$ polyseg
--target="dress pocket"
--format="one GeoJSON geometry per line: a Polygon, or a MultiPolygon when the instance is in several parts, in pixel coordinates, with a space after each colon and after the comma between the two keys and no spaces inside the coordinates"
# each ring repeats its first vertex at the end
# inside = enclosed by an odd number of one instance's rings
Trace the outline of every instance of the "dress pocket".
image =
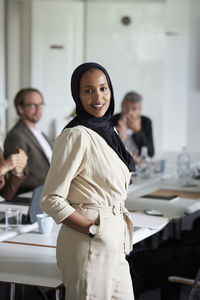
{"type": "Polygon", "coordinates": [[[95,224],[97,224],[99,228],[98,232],[96,233],[98,234],[95,234],[94,238],[100,238],[103,233],[105,229],[105,219],[103,214],[102,211],[98,211],[98,217],[94,220],[95,224]]]}

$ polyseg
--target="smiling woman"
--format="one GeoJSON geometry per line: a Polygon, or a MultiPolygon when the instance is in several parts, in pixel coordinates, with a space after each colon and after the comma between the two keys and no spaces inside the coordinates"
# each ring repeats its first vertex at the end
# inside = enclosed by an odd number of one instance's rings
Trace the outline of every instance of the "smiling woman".
{"type": "Polygon", "coordinates": [[[90,114],[97,117],[102,117],[106,112],[107,111],[110,104],[110,99],[111,95],[107,80],[105,75],[101,70],[95,69],[90,69],[89,71],[85,72],[80,81],[80,100],[84,109],[90,114]]]}
{"type": "Polygon", "coordinates": [[[50,167],[41,197],[41,208],[48,214],[52,216],[57,223],[62,223],[57,242],[57,262],[62,271],[64,284],[66,288],[66,300],[104,299],[134,300],[128,265],[125,259],[125,251],[129,252],[132,247],[132,222],[127,211],[124,206],[131,174],[134,169],[134,163],[132,158],[126,150],[123,143],[114,129],[110,121],[114,108],[114,95],[110,78],[106,70],[100,65],[96,63],[86,63],[77,67],[71,77],[71,89],[73,98],[76,104],[76,117],[67,125],[54,144],[54,151],[50,167]]]}

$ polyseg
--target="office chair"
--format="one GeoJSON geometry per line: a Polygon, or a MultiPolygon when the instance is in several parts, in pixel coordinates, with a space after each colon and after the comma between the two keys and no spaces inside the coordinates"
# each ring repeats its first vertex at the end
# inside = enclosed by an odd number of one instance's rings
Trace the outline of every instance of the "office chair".
{"type": "Polygon", "coordinates": [[[192,300],[198,287],[200,287],[200,268],[199,268],[195,279],[191,279],[182,277],[170,276],[168,279],[169,282],[177,283],[187,285],[191,285],[192,287],[190,293],[188,297],[188,300],[192,300]]]}

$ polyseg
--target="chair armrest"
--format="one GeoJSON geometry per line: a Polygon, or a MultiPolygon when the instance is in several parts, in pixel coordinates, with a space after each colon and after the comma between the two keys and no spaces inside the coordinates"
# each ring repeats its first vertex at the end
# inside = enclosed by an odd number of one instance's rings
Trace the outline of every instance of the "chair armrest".
{"type": "MultiPolygon", "coordinates": [[[[181,277],[175,276],[170,276],[169,278],[168,276],[168,281],[171,282],[183,284],[190,285],[192,286],[193,285],[195,280],[193,279],[181,277]]],[[[197,286],[200,287],[200,281],[197,286]]]]}

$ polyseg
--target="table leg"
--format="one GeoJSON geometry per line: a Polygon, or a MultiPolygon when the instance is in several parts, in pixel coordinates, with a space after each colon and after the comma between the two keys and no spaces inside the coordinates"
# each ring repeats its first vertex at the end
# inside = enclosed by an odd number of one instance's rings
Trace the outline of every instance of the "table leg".
{"type": "Polygon", "coordinates": [[[56,300],[62,300],[62,287],[60,287],[55,290],[56,296],[56,300]]]}
{"type": "Polygon", "coordinates": [[[10,286],[10,300],[15,300],[15,283],[11,283],[10,286]]]}

